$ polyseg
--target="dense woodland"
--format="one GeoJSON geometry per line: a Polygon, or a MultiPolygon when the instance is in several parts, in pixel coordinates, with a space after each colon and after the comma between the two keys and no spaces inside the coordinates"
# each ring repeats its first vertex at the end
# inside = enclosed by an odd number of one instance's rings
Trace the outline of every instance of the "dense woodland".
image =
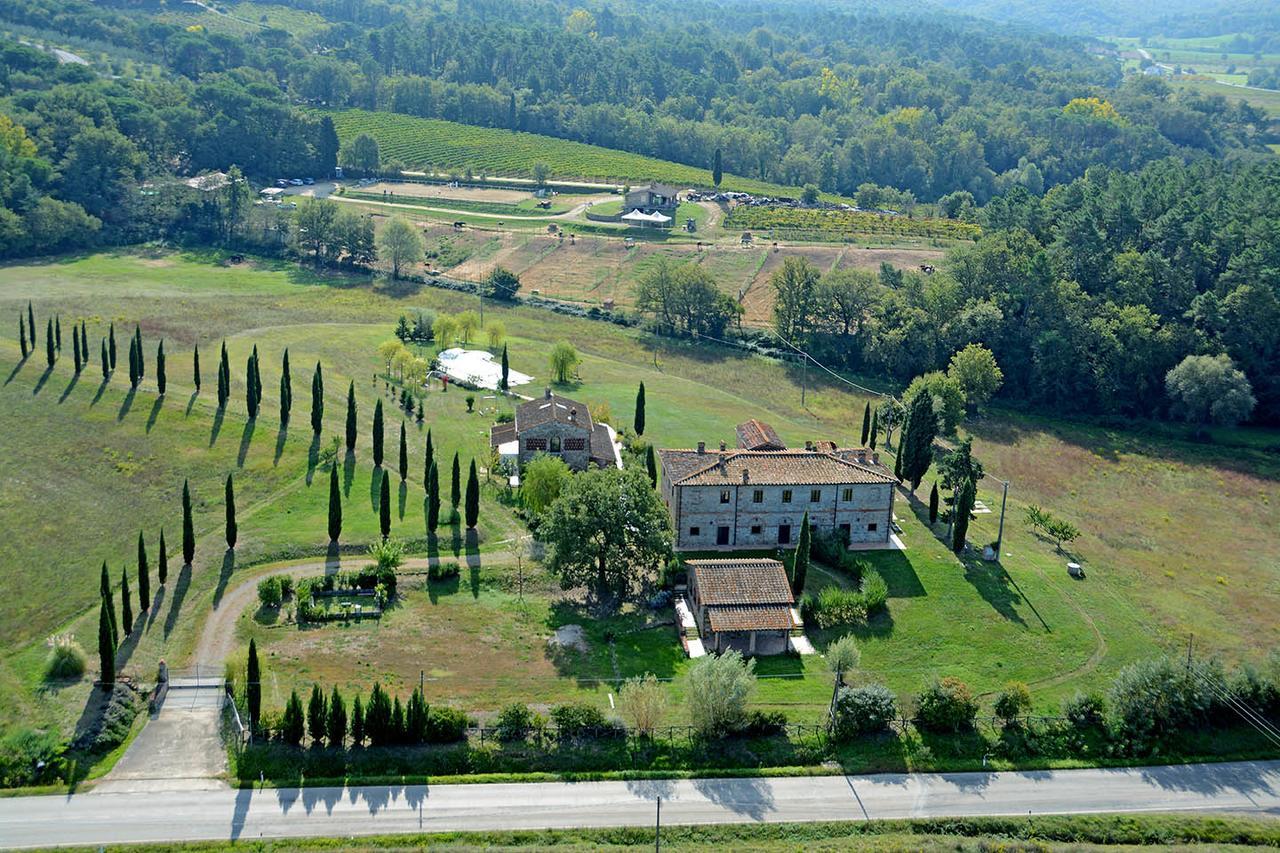
{"type": "MultiPolygon", "coordinates": [[[[1004,395],[1077,411],[1143,414],[1164,407],[1164,374],[1187,354],[1226,352],[1249,378],[1261,421],[1280,421],[1280,163],[1266,151],[1267,123],[1253,108],[1170,88],[1158,79],[1122,74],[1116,61],[1090,54],[1085,42],[1028,30],[1002,29],[958,15],[854,5],[734,4],[702,2],[645,6],[472,2],[457,10],[437,6],[292,0],[289,5],[323,14],[331,24],[303,37],[265,27],[241,39],[153,18],[162,7],[144,3],[93,4],[79,0],[0,0],[0,17],[30,36],[161,64],[133,76],[113,76],[14,41],[0,42],[0,256],[17,256],[160,238],[282,247],[289,224],[272,211],[247,226],[243,192],[193,192],[180,178],[235,165],[256,179],[331,171],[339,152],[332,124],[313,108],[359,106],[546,133],[702,165],[722,148],[726,171],[852,194],[868,182],[941,203],[941,213],[977,220],[986,234],[975,246],[955,250],[938,275],[802,276],[780,327],[834,363],[903,380],[945,365],[951,353],[972,341],[989,345],[1005,372],[1004,395]]],[[[705,279],[679,269],[639,301],[661,324],[679,332],[729,333],[741,311],[705,279]]]]}

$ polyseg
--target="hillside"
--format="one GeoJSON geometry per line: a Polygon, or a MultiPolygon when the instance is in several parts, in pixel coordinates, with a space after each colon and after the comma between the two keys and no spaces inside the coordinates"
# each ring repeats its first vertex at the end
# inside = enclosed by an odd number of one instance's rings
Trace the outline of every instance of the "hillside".
{"type": "MultiPolygon", "coordinates": [[[[596,180],[625,184],[652,180],[686,186],[711,186],[710,170],[623,151],[531,133],[472,126],[444,120],[420,118],[393,113],[351,110],[331,113],[340,141],[344,145],[363,132],[377,140],[384,163],[398,160],[410,169],[471,170],[492,175],[530,177],[534,163],[545,163],[554,178],[596,180]]],[[[725,173],[721,188],[758,194],[799,196],[800,189],[725,173]]]]}

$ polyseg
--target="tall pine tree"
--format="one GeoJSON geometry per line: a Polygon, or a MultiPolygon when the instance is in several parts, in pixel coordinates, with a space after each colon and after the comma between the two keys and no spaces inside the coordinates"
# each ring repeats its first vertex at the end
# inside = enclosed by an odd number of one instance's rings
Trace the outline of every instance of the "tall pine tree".
{"type": "Polygon", "coordinates": [[[322,371],[320,362],[317,362],[313,377],[311,389],[311,426],[314,434],[319,435],[323,427],[324,393],[322,371]]]}
{"type": "Polygon", "coordinates": [[[29,299],[27,316],[28,322],[28,328],[30,336],[30,341],[33,351],[37,343],[36,328],[32,304],[29,299]]]}
{"type": "Polygon", "coordinates": [[[378,399],[375,405],[372,430],[372,449],[374,466],[378,468],[382,467],[384,456],[384,426],[382,400],[378,399]]]}
{"type": "Polygon", "coordinates": [[[25,317],[19,311],[20,323],[20,344],[21,356],[24,361],[29,355],[29,350],[27,341],[25,317]]]}
{"type": "Polygon", "coordinates": [[[958,553],[964,549],[969,525],[976,494],[976,486],[971,479],[967,478],[959,486],[959,490],[955,494],[953,503],[952,550],[958,553]]]}
{"type": "Polygon", "coordinates": [[[653,445],[650,444],[646,446],[645,458],[646,470],[652,485],[656,488],[658,483],[658,475],[656,459],[656,454],[653,445]]]}
{"type": "Polygon", "coordinates": [[[931,525],[936,524],[938,516],[940,499],[937,481],[934,481],[930,492],[928,505],[929,521],[931,525]]]}
{"type": "Polygon", "coordinates": [[[135,326],[135,340],[138,363],[138,368],[139,380],[145,378],[145,362],[142,339],[139,326],[135,326]]]}
{"type": "Polygon", "coordinates": [[[347,405],[345,437],[345,445],[348,452],[353,452],[356,444],[357,434],[357,409],[354,388],[354,382],[352,381],[349,386],[347,405]]]}
{"type": "MultiPolygon", "coordinates": [[[[81,371],[81,355],[79,339],[77,334],[73,334],[73,356],[74,374],[79,375],[81,371]]],[[[24,343],[23,349],[26,349],[24,343]]]]}
{"type": "Polygon", "coordinates": [[[646,423],[646,417],[645,404],[646,404],[644,383],[640,381],[636,398],[634,420],[633,424],[635,432],[637,436],[643,435],[646,423]]]}
{"type": "Polygon", "coordinates": [[[138,540],[138,584],[139,612],[144,613],[149,610],[151,603],[150,580],[148,559],[143,532],[140,530],[138,540]]]}
{"type": "Polygon", "coordinates": [[[141,379],[139,367],[136,339],[131,338],[130,341],[128,358],[129,360],[129,380],[131,388],[136,389],[141,379]]]}
{"type": "Polygon", "coordinates": [[[254,352],[250,356],[246,365],[246,402],[248,414],[250,420],[256,419],[259,411],[258,407],[260,398],[257,383],[256,346],[254,352]]]}
{"type": "Polygon", "coordinates": [[[225,409],[229,397],[230,385],[230,372],[228,355],[224,339],[221,346],[221,351],[217,376],[217,387],[218,409],[225,409]]]}
{"type": "Polygon", "coordinates": [[[87,363],[89,357],[88,352],[87,327],[85,322],[83,319],[80,324],[80,340],[83,357],[86,363],[87,363]]]}
{"type": "Polygon", "coordinates": [[[228,548],[234,549],[237,540],[238,528],[236,518],[236,512],[234,498],[233,476],[228,474],[225,485],[225,537],[228,548]]]}
{"type": "Polygon", "coordinates": [[[328,534],[331,542],[338,542],[342,528],[342,508],[337,466],[335,461],[330,470],[328,520],[328,534]]]}
{"type": "Polygon", "coordinates": [[[195,545],[195,539],[193,523],[192,505],[189,487],[189,481],[184,480],[182,499],[182,553],[184,565],[191,566],[193,561],[195,545]]]}
{"type": "Polygon", "coordinates": [[[465,502],[466,523],[467,529],[474,529],[478,523],[479,505],[479,484],[475,460],[473,458],[470,463],[465,502]]]}
{"type": "Polygon", "coordinates": [[[62,338],[60,324],[60,315],[55,315],[54,320],[54,328],[55,332],[54,336],[56,349],[61,353],[62,342],[62,338]]]}

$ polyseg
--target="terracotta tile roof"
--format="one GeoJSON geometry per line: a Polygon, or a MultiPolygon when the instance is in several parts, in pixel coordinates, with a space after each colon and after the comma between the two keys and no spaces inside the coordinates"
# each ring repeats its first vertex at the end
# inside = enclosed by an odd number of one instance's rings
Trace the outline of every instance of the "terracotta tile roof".
{"type": "Polygon", "coordinates": [[[591,434],[589,446],[591,459],[599,466],[603,468],[616,467],[616,458],[612,440],[607,427],[603,424],[595,424],[591,434]]]}
{"type": "Polygon", "coordinates": [[[707,619],[711,632],[735,631],[790,630],[794,627],[790,607],[783,605],[749,605],[747,606],[716,606],[707,608],[707,619]]]}
{"type": "Polygon", "coordinates": [[[772,559],[711,559],[707,560],[689,560],[686,564],[696,583],[696,600],[703,605],[790,605],[795,601],[782,563],[772,559]]]}
{"type": "Polygon", "coordinates": [[[591,430],[593,425],[589,410],[585,404],[563,397],[548,394],[517,406],[515,420],[517,432],[548,422],[573,423],[591,430]]]}
{"type": "Polygon", "coordinates": [[[736,429],[738,447],[747,450],[783,450],[787,447],[770,425],[756,419],[750,419],[738,425],[736,429]]]}
{"type": "Polygon", "coordinates": [[[827,485],[892,483],[896,480],[885,467],[867,461],[864,465],[845,457],[846,450],[835,454],[804,450],[766,451],[735,450],[726,452],[686,450],[660,450],[665,478],[675,485],[827,485]]]}
{"type": "Polygon", "coordinates": [[[495,424],[491,429],[491,447],[495,448],[502,444],[516,440],[517,436],[515,423],[507,423],[495,424]]]}

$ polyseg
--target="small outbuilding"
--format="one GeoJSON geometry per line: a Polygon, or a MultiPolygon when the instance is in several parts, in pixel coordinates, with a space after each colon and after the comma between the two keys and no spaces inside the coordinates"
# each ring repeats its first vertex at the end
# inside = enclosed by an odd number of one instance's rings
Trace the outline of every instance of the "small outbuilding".
{"type": "Polygon", "coordinates": [[[710,559],[686,561],[689,594],[693,615],[706,650],[718,653],[732,649],[747,655],[772,655],[786,652],[792,631],[799,626],[794,609],[794,598],[782,563],[773,559],[710,559]]]}

